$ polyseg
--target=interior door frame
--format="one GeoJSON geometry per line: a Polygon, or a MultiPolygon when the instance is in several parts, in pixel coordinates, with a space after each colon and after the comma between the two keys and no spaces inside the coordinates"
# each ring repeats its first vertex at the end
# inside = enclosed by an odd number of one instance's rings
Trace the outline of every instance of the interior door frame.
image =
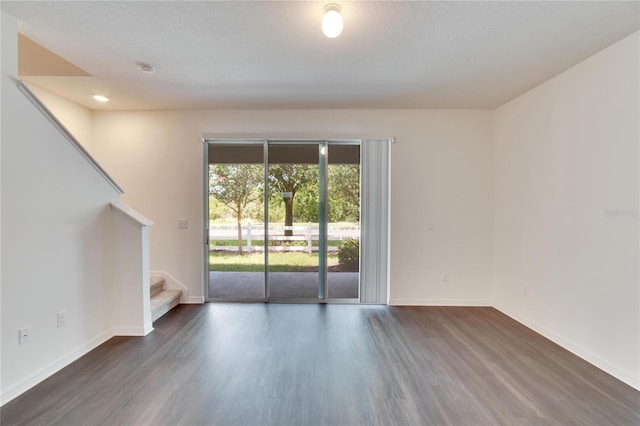
{"type": "MultiPolygon", "coordinates": [[[[362,139],[272,139],[268,138],[248,139],[224,138],[203,138],[203,171],[202,176],[204,245],[203,250],[203,292],[206,302],[229,302],[300,303],[306,303],[359,304],[361,290],[360,271],[358,275],[358,298],[328,298],[327,248],[328,228],[327,220],[328,207],[328,158],[331,151],[328,147],[332,145],[362,145],[362,139]],[[319,262],[319,280],[322,276],[321,293],[318,298],[269,298],[269,290],[268,251],[265,246],[264,269],[264,298],[247,298],[243,299],[221,298],[214,298],[209,295],[210,287],[209,260],[209,193],[208,189],[209,181],[209,144],[249,144],[254,145],[263,144],[264,183],[264,245],[268,244],[269,234],[269,228],[268,210],[269,206],[268,195],[268,169],[269,163],[268,152],[269,144],[277,145],[292,144],[302,145],[317,144],[320,150],[323,146],[326,151],[324,157],[319,153],[319,168],[325,169],[319,175],[319,179],[323,178],[325,182],[318,187],[324,187],[323,200],[319,200],[319,205],[324,205],[319,214],[324,216],[324,220],[319,220],[319,224],[324,223],[324,234],[320,229],[319,242],[319,258],[324,258],[324,262],[319,262]],[[320,272],[321,266],[324,266],[324,271],[320,272]]],[[[362,185],[362,148],[360,148],[360,181],[362,185]]],[[[360,231],[360,241],[362,241],[362,225],[360,231]]],[[[360,215],[362,215],[362,205],[360,205],[360,215]]]]}

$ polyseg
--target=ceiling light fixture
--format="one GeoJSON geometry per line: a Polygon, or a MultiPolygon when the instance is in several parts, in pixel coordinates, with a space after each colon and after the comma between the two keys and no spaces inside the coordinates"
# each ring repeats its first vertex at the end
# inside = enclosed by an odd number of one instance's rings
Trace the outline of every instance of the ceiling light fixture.
{"type": "Polygon", "coordinates": [[[334,38],[339,36],[343,29],[343,20],[341,14],[341,8],[338,4],[333,3],[325,5],[324,10],[325,14],[322,21],[322,30],[326,37],[330,38],[334,38]]]}
{"type": "Polygon", "coordinates": [[[101,95],[94,95],[93,97],[96,101],[101,102],[108,102],[109,100],[109,98],[105,96],[101,95]]]}

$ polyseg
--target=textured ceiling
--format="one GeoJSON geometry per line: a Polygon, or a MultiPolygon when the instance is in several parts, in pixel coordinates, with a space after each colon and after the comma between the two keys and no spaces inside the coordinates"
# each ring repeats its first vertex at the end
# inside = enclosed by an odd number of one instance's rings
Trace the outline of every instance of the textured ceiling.
{"type": "Polygon", "coordinates": [[[92,109],[304,108],[493,108],[506,102],[640,28],[640,2],[524,2],[371,2],[341,1],[345,25],[342,35],[335,39],[324,38],[319,27],[325,2],[306,1],[232,2],[67,1],[59,2],[2,1],[1,8],[18,19],[22,33],[91,74],[92,77],[28,77],[29,81],[92,109]],[[90,96],[97,93],[105,94],[113,100],[105,105],[97,105],[90,96]],[[149,63],[158,69],[153,75],[142,74],[136,64],[149,63]]]}

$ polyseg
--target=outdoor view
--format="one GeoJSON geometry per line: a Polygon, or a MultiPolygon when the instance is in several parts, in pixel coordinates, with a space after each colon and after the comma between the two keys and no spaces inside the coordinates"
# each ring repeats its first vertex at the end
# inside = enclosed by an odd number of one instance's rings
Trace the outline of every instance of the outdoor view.
{"type": "Polygon", "coordinates": [[[322,191],[327,190],[327,289],[329,298],[357,298],[359,285],[360,183],[359,146],[338,147],[327,146],[329,163],[327,167],[326,190],[322,184],[318,145],[269,145],[267,242],[268,254],[265,264],[265,210],[264,201],[265,179],[261,151],[263,146],[244,147],[245,154],[252,149],[253,155],[242,155],[244,163],[238,162],[240,155],[232,155],[222,147],[216,147],[217,156],[210,153],[209,176],[209,247],[210,297],[229,299],[265,299],[265,266],[268,272],[269,298],[318,298],[321,237],[320,216],[322,191]],[[348,162],[340,158],[351,158],[348,162]]]}

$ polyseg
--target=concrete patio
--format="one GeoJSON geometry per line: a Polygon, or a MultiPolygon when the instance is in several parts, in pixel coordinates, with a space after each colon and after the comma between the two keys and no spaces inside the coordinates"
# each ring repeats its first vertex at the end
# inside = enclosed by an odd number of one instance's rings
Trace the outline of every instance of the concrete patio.
{"type": "MultiPolygon", "coordinates": [[[[209,272],[209,294],[210,298],[239,300],[248,299],[264,299],[264,272],[209,272]]],[[[271,272],[269,276],[270,298],[275,299],[303,298],[308,299],[317,298],[318,272],[271,272]]],[[[328,272],[328,298],[359,298],[359,272],[328,272]]]]}

